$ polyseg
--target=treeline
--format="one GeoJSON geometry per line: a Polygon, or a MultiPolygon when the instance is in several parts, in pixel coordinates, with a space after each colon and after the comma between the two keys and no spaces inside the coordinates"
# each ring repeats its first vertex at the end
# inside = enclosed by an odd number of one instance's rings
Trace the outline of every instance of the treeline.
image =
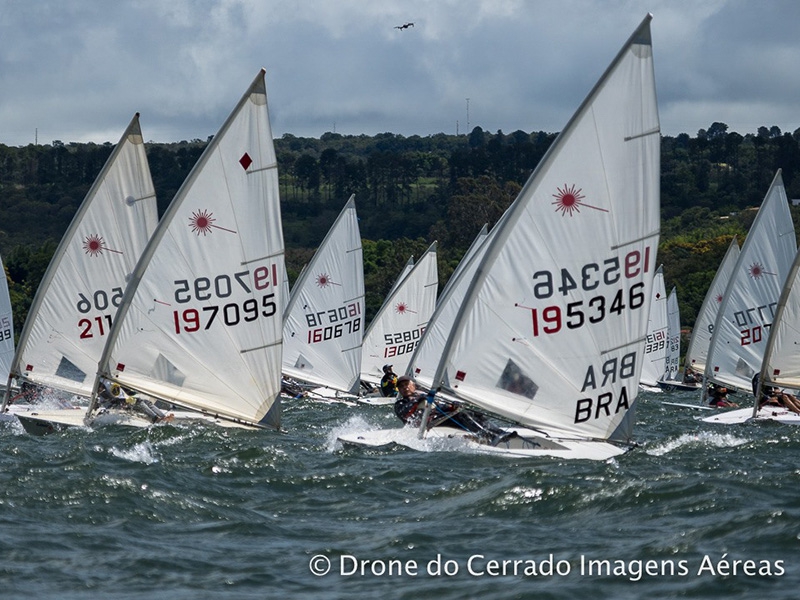
{"type": "MultiPolygon", "coordinates": [[[[290,280],[296,277],[350,195],[355,193],[364,243],[368,317],[375,312],[410,255],[420,256],[431,241],[439,240],[440,286],[444,284],[484,222],[492,226],[515,197],[557,135],[544,132],[489,133],[476,126],[469,135],[404,136],[387,133],[374,136],[327,133],[320,138],[302,138],[287,134],[275,141],[279,167],[284,231],[290,280]]],[[[759,206],[777,169],[781,167],[789,198],[800,198],[800,129],[786,134],[774,126],[743,135],[731,131],[722,123],[715,123],[695,135],[662,136],[662,232],[660,255],[668,287],[677,286],[683,324],[691,326],[716,268],[734,234],[742,241],[755,213],[744,209],[759,206]]],[[[0,249],[9,275],[18,329],[55,246],[112,150],[114,144],[84,144],[55,142],[49,145],[0,146],[0,249]]],[[[170,144],[150,143],[146,149],[162,213],[205,148],[207,141],[193,140],[170,144]]]]}

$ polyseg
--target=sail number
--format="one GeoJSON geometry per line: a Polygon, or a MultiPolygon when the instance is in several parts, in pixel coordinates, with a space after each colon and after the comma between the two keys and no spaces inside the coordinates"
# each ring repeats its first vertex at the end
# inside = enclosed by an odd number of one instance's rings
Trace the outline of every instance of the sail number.
{"type": "Polygon", "coordinates": [[[110,306],[117,307],[120,305],[123,295],[123,289],[120,287],[116,287],[111,290],[110,298],[106,291],[102,290],[97,290],[91,294],[91,301],[87,296],[82,293],[78,294],[79,299],[76,305],[77,310],[82,314],[86,314],[93,309],[100,311],[107,310],[110,306]]]}
{"type": "Polygon", "coordinates": [[[662,351],[666,348],[667,340],[666,334],[662,329],[646,336],[645,354],[662,351]]]}
{"type": "MultiPolygon", "coordinates": [[[[233,278],[225,273],[214,278],[204,277],[195,278],[190,284],[189,280],[174,280],[175,287],[174,298],[177,303],[187,303],[193,300],[206,301],[215,297],[222,299],[230,297],[235,290],[243,290],[248,294],[252,292],[249,282],[250,270],[233,273],[233,278]]],[[[264,266],[256,268],[252,274],[252,283],[256,290],[264,290],[271,286],[277,287],[278,281],[277,266],[272,263],[271,268],[264,266]]]]}
{"type": "MultiPolygon", "coordinates": [[[[231,327],[244,323],[253,322],[260,318],[271,318],[278,312],[274,291],[255,298],[203,306],[199,308],[188,308],[172,311],[175,334],[190,333],[210,329],[214,323],[221,323],[226,326],[231,327]]],[[[277,264],[257,267],[253,270],[243,270],[232,275],[224,274],[213,277],[198,277],[193,280],[175,280],[174,298],[177,303],[184,304],[194,301],[205,302],[213,299],[224,300],[230,298],[236,291],[252,294],[254,290],[263,291],[271,287],[276,290],[279,283],[277,264]]]]}
{"type": "Polygon", "coordinates": [[[361,306],[360,302],[355,302],[333,309],[307,313],[305,316],[308,326],[312,328],[322,326],[328,324],[335,324],[361,314],[361,306]]]}
{"type": "MultiPolygon", "coordinates": [[[[119,287],[113,287],[110,294],[104,290],[97,290],[87,296],[83,293],[78,293],[78,300],[75,306],[79,313],[85,315],[93,310],[102,313],[112,307],[114,312],[121,303],[123,296],[123,289],[119,287]]],[[[92,317],[87,316],[78,320],[79,339],[91,339],[97,336],[101,337],[106,335],[112,326],[112,316],[107,313],[92,317]]]]}
{"type": "Polygon", "coordinates": [[[745,346],[762,342],[768,337],[772,319],[774,319],[777,301],[769,304],[734,312],[734,321],[736,326],[740,328],[740,345],[745,346]],[[769,315],[767,316],[764,309],[769,309],[769,315]],[[759,319],[754,318],[757,312],[759,319]],[[767,318],[770,318],[770,322],[767,322],[767,318]],[[756,324],[758,320],[760,320],[760,324],[756,324]]]}
{"type": "Polygon", "coordinates": [[[425,329],[424,327],[420,327],[413,330],[388,334],[384,334],[384,341],[387,345],[384,350],[384,358],[389,358],[410,353],[416,348],[425,329]]]}
{"type": "Polygon", "coordinates": [[[602,322],[609,313],[619,315],[626,309],[635,310],[643,306],[645,298],[643,290],[645,284],[640,282],[631,286],[627,300],[624,295],[623,290],[618,290],[613,299],[609,304],[605,296],[597,296],[589,299],[584,305],[584,301],[578,301],[567,304],[565,312],[560,306],[555,305],[542,308],[530,308],[532,316],[533,333],[534,337],[544,334],[555,334],[562,330],[564,324],[569,329],[578,329],[587,323],[596,324],[602,322]]]}
{"type": "Polygon", "coordinates": [[[533,275],[533,293],[538,300],[552,298],[556,290],[564,296],[574,290],[592,291],[598,288],[601,282],[606,285],[615,285],[623,276],[628,279],[641,276],[648,272],[650,268],[650,248],[646,247],[643,254],[637,250],[626,254],[621,265],[619,257],[613,257],[604,261],[602,267],[597,263],[590,263],[583,265],[577,278],[566,268],[562,268],[555,278],[550,270],[537,271],[533,275]],[[556,280],[560,275],[560,282],[556,288],[556,280]]]}
{"type": "Polygon", "coordinates": [[[11,319],[8,317],[3,317],[0,320],[0,341],[6,341],[12,339],[12,328],[11,319]]]}
{"type": "Polygon", "coordinates": [[[196,332],[201,329],[208,330],[215,321],[219,320],[227,326],[235,326],[242,322],[252,322],[261,317],[271,317],[276,314],[277,308],[274,299],[274,292],[261,297],[261,303],[251,297],[240,304],[235,302],[228,303],[223,306],[203,306],[201,310],[191,308],[173,311],[173,321],[176,334],[196,332]]]}
{"type": "Polygon", "coordinates": [[[306,313],[305,316],[309,329],[307,333],[307,343],[312,344],[339,338],[346,334],[356,333],[361,330],[361,302],[353,302],[343,306],[328,310],[306,313]]]}

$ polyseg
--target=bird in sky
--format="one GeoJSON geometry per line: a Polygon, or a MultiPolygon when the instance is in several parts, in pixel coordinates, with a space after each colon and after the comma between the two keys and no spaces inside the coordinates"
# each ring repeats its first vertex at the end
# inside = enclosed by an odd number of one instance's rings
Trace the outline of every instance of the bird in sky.
{"type": "Polygon", "coordinates": [[[400,30],[406,29],[410,27],[414,27],[414,23],[412,22],[407,22],[402,25],[393,27],[400,30]]]}

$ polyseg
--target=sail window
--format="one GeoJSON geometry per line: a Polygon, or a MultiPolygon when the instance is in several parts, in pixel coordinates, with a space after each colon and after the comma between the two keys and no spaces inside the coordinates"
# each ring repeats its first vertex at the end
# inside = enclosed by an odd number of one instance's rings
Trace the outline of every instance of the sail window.
{"type": "Polygon", "coordinates": [[[496,386],[505,390],[528,398],[533,399],[538,390],[538,385],[529,377],[524,374],[519,367],[513,360],[509,359],[496,386]]]}

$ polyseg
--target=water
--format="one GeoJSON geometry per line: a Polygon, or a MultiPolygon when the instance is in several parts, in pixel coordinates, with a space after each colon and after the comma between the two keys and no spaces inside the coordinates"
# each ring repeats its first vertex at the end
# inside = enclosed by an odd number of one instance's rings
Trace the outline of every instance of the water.
{"type": "Polygon", "coordinates": [[[381,598],[678,598],[796,598],[800,579],[800,469],[800,428],[777,424],[713,425],[696,422],[697,411],[663,406],[661,400],[695,402],[694,394],[641,394],[635,437],[642,445],[633,452],[608,462],[512,459],[454,451],[420,452],[396,448],[376,450],[341,448],[335,434],[366,427],[395,426],[389,408],[322,405],[307,401],[288,401],[284,414],[285,434],[167,426],[146,430],[78,429],[42,438],[29,437],[15,424],[2,427],[0,578],[1,598],[381,598]],[[310,567],[323,568],[331,561],[329,574],[315,577],[310,567]]]}

